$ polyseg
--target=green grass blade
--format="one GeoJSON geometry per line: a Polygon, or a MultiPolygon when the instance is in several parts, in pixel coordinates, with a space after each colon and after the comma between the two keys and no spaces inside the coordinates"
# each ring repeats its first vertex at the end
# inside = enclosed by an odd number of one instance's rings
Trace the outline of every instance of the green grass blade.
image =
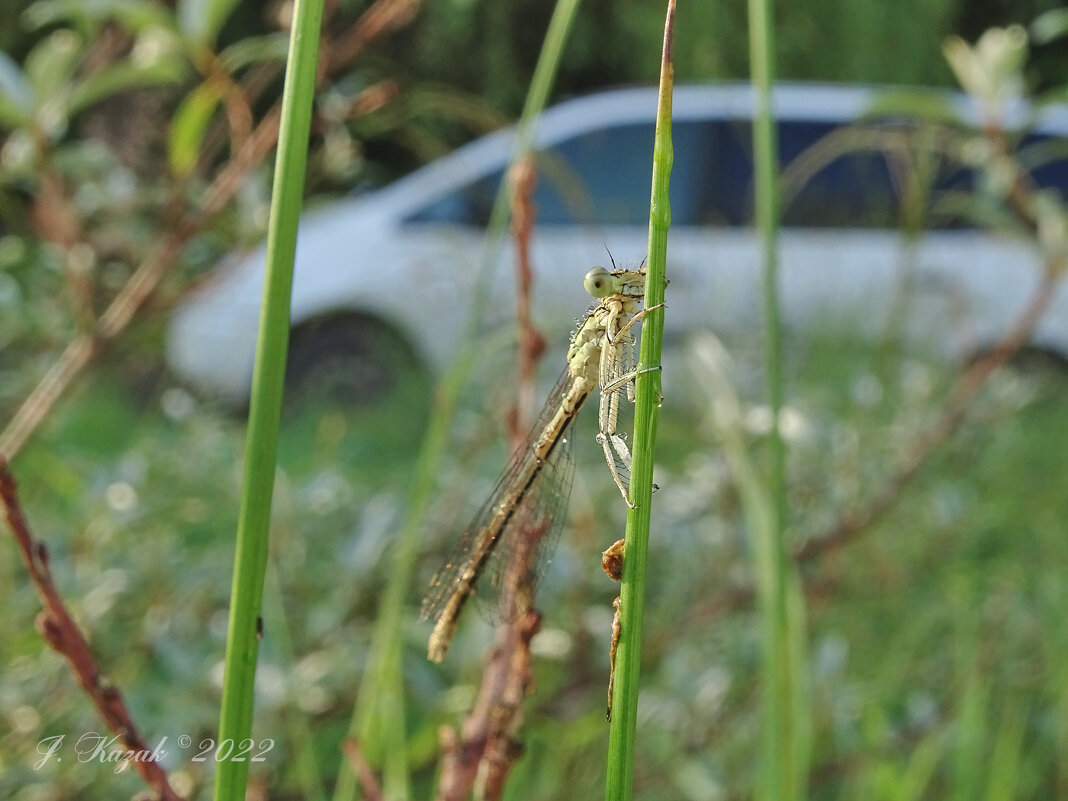
{"type": "Polygon", "coordinates": [[[742,405],[728,377],[729,356],[715,337],[708,334],[694,340],[691,351],[694,374],[706,388],[713,413],[712,418],[716,436],[739,490],[753,562],[762,624],[761,635],[764,643],[763,674],[765,685],[762,725],[765,739],[759,797],[773,800],[802,797],[807,769],[811,729],[806,676],[801,668],[808,663],[805,630],[805,608],[800,579],[795,567],[780,572],[776,552],[776,526],[773,500],[750,450],[750,443],[744,434],[742,405]],[[772,613],[771,599],[781,592],[787,614],[784,622],[772,613]]]}
{"type": "MultiPolygon", "coordinates": [[[[777,143],[771,104],[771,91],[773,80],[773,33],[768,0],[749,0],[751,67],[757,106],[754,118],[753,139],[756,223],[761,244],[764,268],[763,289],[765,333],[765,361],[768,403],[776,420],[783,404],[782,347],[778,292],[778,249],[779,203],[777,143]]],[[[773,426],[769,435],[772,457],[770,486],[780,533],[786,526],[785,449],[779,426],[773,426]]]]}
{"type": "MultiPolygon", "coordinates": [[[[785,446],[778,423],[772,426],[769,441],[771,458],[769,482],[770,528],[749,517],[749,529],[759,592],[763,633],[763,709],[764,747],[759,796],[767,801],[798,801],[805,796],[808,754],[808,738],[804,694],[806,664],[803,628],[803,599],[791,571],[786,541],[787,511],[785,446]]],[[[778,228],[779,224],[778,159],[771,96],[773,77],[774,37],[769,0],[749,0],[750,61],[757,103],[753,132],[756,218],[764,258],[765,366],[768,402],[774,422],[780,420],[783,401],[783,368],[778,289],[778,228]]]]}
{"type": "Polygon", "coordinates": [[[283,600],[283,585],[275,554],[269,554],[266,590],[264,602],[264,629],[269,632],[272,648],[287,679],[285,696],[286,700],[285,725],[293,735],[293,753],[290,761],[302,801],[326,801],[323,779],[319,765],[321,754],[317,753],[316,742],[308,714],[301,708],[295,693],[293,681],[297,660],[294,653],[291,629],[283,600]]]}
{"type": "MultiPolygon", "coordinates": [[[[257,624],[261,609],[276,458],[277,440],[289,334],[289,309],[298,222],[302,204],[308,138],[313,100],[322,0],[296,0],[284,90],[278,152],[268,236],[265,282],[246,441],[243,487],[238,526],[222,700],[218,736],[220,742],[246,740],[251,736],[254,683],[258,651],[257,624]]],[[[216,801],[240,801],[244,799],[249,763],[225,760],[217,764],[215,795],[216,801]]]]}
{"type": "MultiPolygon", "coordinates": [[[[620,596],[621,632],[616,658],[614,699],[609,741],[606,798],[610,801],[623,801],[631,798],[633,787],[636,722],[640,673],[641,645],[652,493],[653,457],[661,399],[661,377],[659,369],[638,376],[635,412],[633,459],[630,490],[634,507],[628,511],[625,540],[624,569],[620,596]]],[[[673,158],[671,131],[673,84],[672,47],[674,27],[675,1],[668,0],[661,68],[653,163],[645,303],[647,307],[662,304],[665,298],[667,238],[670,222],[669,182],[673,158]]],[[[661,362],[664,319],[664,308],[652,311],[643,319],[639,366],[658,366],[661,362]]]]}
{"type": "Polygon", "coordinates": [[[1020,776],[1023,770],[1024,750],[1023,745],[1026,731],[1027,711],[1023,704],[1011,699],[1006,702],[1001,723],[989,762],[989,772],[985,801],[1011,801],[1018,797],[1020,776]]]}

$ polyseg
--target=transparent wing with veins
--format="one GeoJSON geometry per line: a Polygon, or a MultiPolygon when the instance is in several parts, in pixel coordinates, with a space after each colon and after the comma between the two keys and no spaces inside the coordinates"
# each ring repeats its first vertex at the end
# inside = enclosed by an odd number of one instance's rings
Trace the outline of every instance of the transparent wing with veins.
{"type": "Polygon", "coordinates": [[[447,605],[458,582],[470,568],[481,576],[476,595],[482,615],[491,623],[511,620],[531,607],[537,586],[544,574],[559,538],[574,475],[574,463],[568,426],[547,460],[542,464],[517,502],[517,493],[524,489],[517,479],[530,472],[535,457],[532,445],[559,409],[561,399],[574,377],[565,369],[552,390],[523,444],[515,451],[494,489],[456,545],[449,559],[433,578],[421,608],[422,617],[437,620],[447,605]],[[482,534],[503,505],[514,504],[516,508],[492,543],[484,543],[482,534]],[[512,566],[529,548],[536,548],[536,555],[522,563],[530,567],[520,576],[512,566]]]}

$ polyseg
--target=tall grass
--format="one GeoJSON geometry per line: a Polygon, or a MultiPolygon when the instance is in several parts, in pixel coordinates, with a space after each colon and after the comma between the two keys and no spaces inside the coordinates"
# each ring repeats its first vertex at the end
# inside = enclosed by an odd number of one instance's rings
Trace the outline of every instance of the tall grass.
{"type": "MultiPolygon", "coordinates": [[[[609,740],[606,800],[622,801],[632,796],[642,633],[653,481],[653,456],[661,399],[661,374],[655,369],[637,376],[633,459],[630,490],[633,507],[628,510],[625,540],[624,566],[620,598],[621,630],[614,673],[615,694],[609,740]]],[[[671,133],[673,87],[674,83],[672,52],[675,10],[675,0],[668,0],[664,33],[654,146],[645,301],[646,307],[662,306],[649,312],[642,322],[639,367],[657,367],[660,363],[663,337],[666,278],[667,237],[671,219],[669,188],[673,156],[671,133]]]]}
{"type": "MultiPolygon", "coordinates": [[[[258,652],[259,623],[266,566],[279,425],[289,334],[289,311],[298,222],[302,204],[309,131],[314,92],[318,39],[323,8],[322,0],[296,0],[282,103],[278,153],[269,225],[265,279],[244,460],[244,478],[238,524],[223,689],[218,735],[220,748],[248,740],[251,734],[254,684],[258,652]]],[[[244,800],[249,762],[225,759],[218,761],[214,794],[217,801],[244,800]]]]}
{"type": "Polygon", "coordinates": [[[748,529],[757,580],[763,643],[763,684],[762,707],[763,747],[758,795],[766,801],[800,801],[805,795],[808,754],[805,703],[806,661],[804,657],[803,600],[785,542],[788,522],[785,446],[780,424],[783,401],[783,362],[778,289],[778,234],[780,207],[777,182],[778,160],[771,96],[774,73],[775,42],[769,0],[749,0],[750,61],[756,101],[753,132],[756,222],[763,252],[763,285],[765,332],[765,377],[772,424],[769,437],[770,459],[768,499],[771,514],[756,519],[757,510],[751,503],[748,529]]]}

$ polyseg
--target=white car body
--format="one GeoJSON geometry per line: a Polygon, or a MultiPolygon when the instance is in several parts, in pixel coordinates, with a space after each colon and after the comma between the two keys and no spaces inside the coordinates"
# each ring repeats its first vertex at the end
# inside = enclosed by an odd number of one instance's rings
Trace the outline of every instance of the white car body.
{"type": "MultiPolygon", "coordinates": [[[[455,353],[486,238],[484,227],[449,220],[467,213],[465,189],[501,172],[513,156],[514,130],[492,133],[378,191],[335,201],[305,214],[300,223],[291,309],[292,328],[325,315],[361,314],[391,325],[433,368],[446,364],[455,353]]],[[[880,333],[889,322],[891,302],[909,268],[918,279],[910,335],[929,339],[937,350],[964,356],[996,341],[1018,315],[1040,276],[1040,258],[1031,245],[967,229],[925,232],[911,248],[896,229],[784,227],[779,233],[782,307],[786,326],[799,329],[841,319],[865,333],[880,333]]],[[[248,398],[264,276],[264,246],[229,260],[216,277],[175,310],[168,333],[167,358],[176,373],[237,403],[248,398]]],[[[751,227],[737,221],[730,226],[691,224],[675,215],[668,243],[668,330],[754,331],[760,314],[760,251],[751,227]]],[[[591,266],[607,262],[606,245],[623,264],[639,261],[646,251],[647,225],[629,217],[625,225],[603,218],[580,224],[538,224],[533,239],[535,317],[545,332],[558,332],[561,343],[587,302],[581,278],[591,266]]],[[[636,123],[651,125],[656,111],[655,89],[615,90],[562,103],[544,112],[536,125],[535,147],[548,152],[569,141],[596,143],[597,137],[636,123]]],[[[877,96],[875,89],[783,84],[774,90],[773,109],[780,126],[805,121],[839,127],[861,118],[877,96]]],[[[747,134],[755,103],[749,85],[677,87],[673,107],[675,131],[684,132],[686,122],[728,124],[747,134]]],[[[1068,355],[1068,295],[1062,286],[1037,327],[1033,344],[1068,355]]],[[[506,317],[515,304],[510,286],[512,248],[506,242],[497,259],[490,307],[506,317]]],[[[672,185],[681,194],[703,191],[702,171],[681,158],[677,141],[672,185]]],[[[645,188],[632,203],[647,203],[651,148],[636,166],[619,154],[593,149],[583,159],[611,159],[645,177],[645,188]]],[[[1043,121],[1046,134],[1068,134],[1068,118],[1061,113],[1043,121]]],[[[715,157],[715,147],[703,142],[694,152],[702,159],[715,157]]],[[[963,97],[950,97],[965,108],[963,97]]]]}

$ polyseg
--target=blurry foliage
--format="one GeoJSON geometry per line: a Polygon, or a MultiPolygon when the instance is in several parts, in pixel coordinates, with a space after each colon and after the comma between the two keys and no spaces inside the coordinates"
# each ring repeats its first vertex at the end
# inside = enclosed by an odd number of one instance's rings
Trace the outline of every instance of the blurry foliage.
{"type": "MultiPolygon", "coordinates": [[[[76,333],[86,332],[165,233],[198,217],[207,186],[249,140],[259,119],[280,93],[286,34],[277,30],[280,5],[253,13],[233,0],[183,0],[172,7],[149,0],[40,0],[26,6],[17,19],[24,38],[0,61],[0,307],[9,310],[0,323],[0,409],[10,410],[42,374],[33,354],[54,352],[76,333]]],[[[442,154],[459,136],[441,137],[450,125],[468,135],[499,126],[504,119],[460,91],[428,83],[410,87],[396,81],[392,62],[367,54],[322,88],[312,145],[309,192],[335,192],[384,181],[412,165],[442,154]]],[[[271,165],[268,160],[254,168],[222,215],[201,222],[155,302],[165,307],[226,252],[259,240],[265,231],[271,165]]],[[[358,10],[329,19],[327,30],[338,37],[351,29],[358,10]]]]}
{"type": "MultiPolygon", "coordinates": [[[[967,0],[914,0],[893,4],[839,0],[815,0],[801,4],[789,3],[777,6],[777,75],[784,80],[936,86],[953,84],[937,43],[955,31],[972,40],[991,25],[1026,24],[1056,2],[984,4],[967,0]]],[[[428,4],[414,25],[388,47],[402,75],[413,82],[430,79],[469,89],[497,107],[517,111],[552,7],[527,0],[514,0],[486,5],[459,0],[428,4]]],[[[638,0],[591,0],[582,5],[561,69],[558,96],[578,95],[598,88],[634,83],[655,84],[659,44],[647,32],[661,27],[660,7],[638,0]]],[[[676,74],[683,83],[747,78],[749,69],[745,6],[721,0],[695,3],[675,35],[676,74]]],[[[1058,42],[1043,46],[1029,78],[1042,86],[1063,82],[1068,44],[1058,42]]]]}

